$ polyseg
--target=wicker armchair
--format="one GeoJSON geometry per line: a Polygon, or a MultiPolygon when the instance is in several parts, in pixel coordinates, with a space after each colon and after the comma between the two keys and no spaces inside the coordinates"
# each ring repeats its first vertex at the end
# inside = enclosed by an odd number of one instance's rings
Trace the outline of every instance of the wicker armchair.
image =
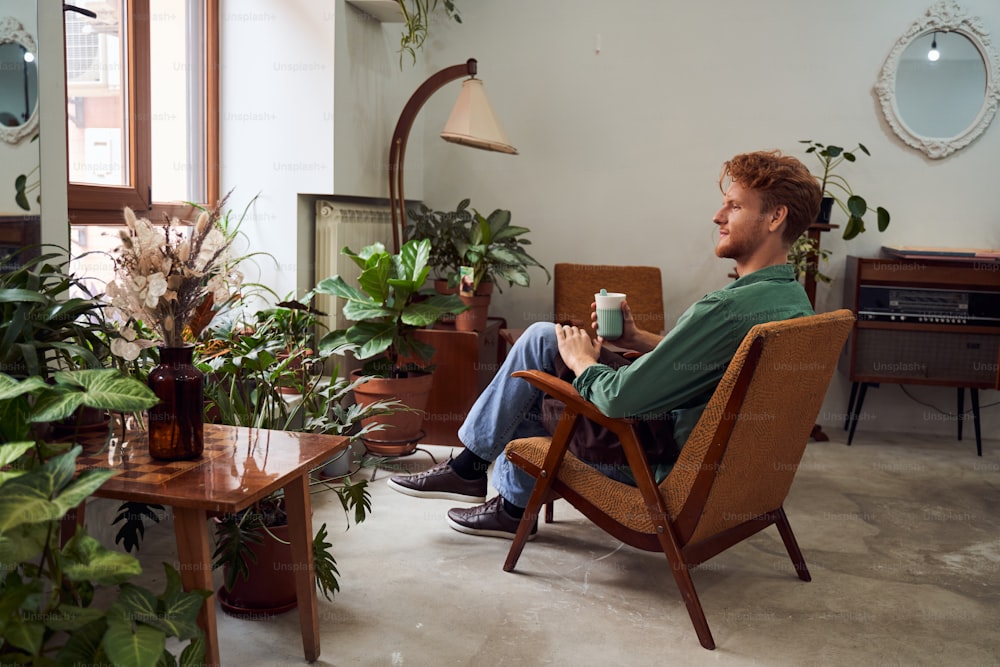
{"type": "Polygon", "coordinates": [[[542,504],[557,496],[565,499],[601,528],[631,546],[665,554],[703,648],[716,648],[689,570],[771,525],[776,525],[799,578],[809,582],[810,575],[782,507],[854,318],[849,309],[756,326],[747,334],[668,477],[657,486],[629,420],[608,418],[578,394],[570,384],[536,370],[514,373],[567,404],[554,437],[515,440],[508,444],[505,455],[537,480],[503,570],[514,569],[542,504]],[[633,487],[610,479],[574,457],[566,448],[578,415],[607,426],[617,434],[638,484],[633,487]]]}

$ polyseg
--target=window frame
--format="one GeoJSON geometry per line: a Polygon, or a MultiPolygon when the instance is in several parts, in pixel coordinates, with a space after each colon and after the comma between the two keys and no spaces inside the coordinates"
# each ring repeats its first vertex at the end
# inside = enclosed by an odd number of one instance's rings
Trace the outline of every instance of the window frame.
{"type": "MultiPolygon", "coordinates": [[[[107,186],[68,182],[68,212],[70,225],[122,225],[122,208],[127,206],[151,219],[161,219],[165,216],[186,219],[193,217],[195,208],[182,202],[163,202],[151,201],[153,191],[151,143],[150,24],[150,0],[126,0],[128,18],[126,27],[127,45],[126,59],[128,70],[127,95],[128,140],[129,154],[128,165],[130,186],[107,186]]],[[[220,39],[219,0],[203,0],[206,45],[205,62],[205,170],[207,202],[195,202],[204,205],[211,205],[218,201],[220,188],[219,157],[219,45],[220,39]]]]}

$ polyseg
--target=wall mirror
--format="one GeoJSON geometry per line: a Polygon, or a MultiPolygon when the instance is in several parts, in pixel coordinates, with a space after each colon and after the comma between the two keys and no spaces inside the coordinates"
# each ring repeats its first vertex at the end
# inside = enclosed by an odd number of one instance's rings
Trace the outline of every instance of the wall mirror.
{"type": "Polygon", "coordinates": [[[38,126],[38,82],[36,57],[37,50],[34,38],[19,21],[11,17],[0,18],[0,139],[14,145],[33,136],[38,126]]]}
{"type": "Polygon", "coordinates": [[[1000,98],[1000,59],[978,17],[969,16],[954,0],[942,0],[928,9],[923,17],[914,22],[896,43],[886,59],[875,87],[885,119],[895,133],[908,145],[921,151],[930,158],[942,158],[967,146],[986,130],[995,115],[1000,98]]]}

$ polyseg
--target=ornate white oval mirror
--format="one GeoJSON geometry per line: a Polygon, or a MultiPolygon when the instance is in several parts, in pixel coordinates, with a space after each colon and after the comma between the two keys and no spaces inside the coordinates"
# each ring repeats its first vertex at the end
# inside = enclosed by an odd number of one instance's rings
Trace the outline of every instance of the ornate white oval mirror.
{"type": "Polygon", "coordinates": [[[0,139],[14,145],[34,135],[38,125],[38,84],[36,56],[37,50],[33,36],[13,17],[0,18],[0,139]]]}
{"type": "Polygon", "coordinates": [[[923,17],[914,22],[896,43],[885,61],[875,88],[885,119],[895,133],[906,143],[932,158],[942,158],[968,145],[987,129],[995,114],[1000,97],[1000,57],[991,45],[990,37],[978,17],[971,17],[953,0],[942,0],[929,8],[923,17]]]}

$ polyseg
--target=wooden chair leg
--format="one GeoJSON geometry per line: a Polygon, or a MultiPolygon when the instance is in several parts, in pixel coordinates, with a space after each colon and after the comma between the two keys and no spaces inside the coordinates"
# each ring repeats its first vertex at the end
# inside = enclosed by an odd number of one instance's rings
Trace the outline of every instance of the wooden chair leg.
{"type": "Polygon", "coordinates": [[[547,479],[537,479],[535,490],[530,498],[520,522],[502,570],[509,572],[513,570],[528,540],[531,531],[536,521],[542,504],[542,500],[547,493],[552,478],[547,479]]]}
{"type": "Polygon", "coordinates": [[[778,508],[775,524],[780,534],[784,544],[798,576],[802,580],[807,582],[811,581],[811,577],[803,557],[786,516],[783,508],[778,508]]]}
{"type": "Polygon", "coordinates": [[[676,583],[686,606],[690,618],[701,644],[705,649],[712,650],[716,648],[705,614],[696,591],[686,563],[682,562],[675,562],[667,556],[676,583]]]}
{"type": "Polygon", "coordinates": [[[554,500],[550,499],[545,505],[545,523],[552,523],[554,520],[554,500]]]}

